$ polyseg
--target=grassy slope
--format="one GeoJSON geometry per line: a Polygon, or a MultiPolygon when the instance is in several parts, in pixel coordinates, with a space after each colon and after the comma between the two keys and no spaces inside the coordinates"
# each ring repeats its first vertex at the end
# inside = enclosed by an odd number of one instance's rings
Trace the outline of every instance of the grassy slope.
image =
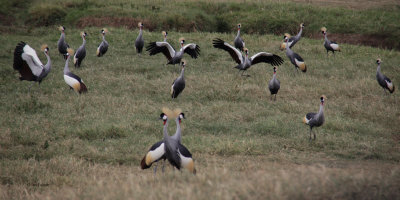
{"type": "MultiPolygon", "coordinates": [[[[222,1],[215,3],[208,0],[192,2],[176,1],[167,3],[161,0],[141,2],[123,0],[101,1],[87,0],[83,1],[71,0],[66,1],[62,0],[41,0],[19,5],[10,3],[5,4],[0,7],[0,13],[15,16],[16,21],[29,27],[58,24],[62,24],[70,26],[83,26],[95,24],[135,27],[138,20],[143,20],[147,28],[159,31],[163,28],[170,30],[188,32],[192,31],[223,32],[230,32],[235,29],[234,24],[243,23],[242,31],[246,33],[254,33],[263,34],[267,33],[280,35],[286,32],[293,34],[297,33],[300,23],[304,22],[307,26],[303,32],[307,38],[317,34],[322,26],[327,26],[329,33],[350,34],[359,34],[381,40],[382,45],[400,49],[400,26],[397,22],[400,18],[400,4],[393,2],[384,3],[365,10],[355,10],[332,6],[322,7],[304,3],[283,2],[270,0],[253,2],[240,1],[230,2],[222,1]],[[15,7],[22,7],[19,11],[15,11],[15,7]],[[95,19],[101,17],[100,21],[95,19]]],[[[0,26],[0,31],[3,29],[12,32],[16,31],[8,26],[0,26]]],[[[353,4],[361,4],[355,0],[352,0],[353,4]]],[[[362,4],[374,4],[369,1],[362,4]]]]}
{"type": "MultiPolygon", "coordinates": [[[[241,78],[233,68],[234,63],[226,52],[211,48],[211,40],[217,36],[231,42],[235,34],[195,33],[170,32],[169,41],[176,47],[179,36],[185,36],[188,42],[195,42],[201,46],[201,56],[198,60],[189,59],[185,74],[187,85],[179,99],[171,100],[169,94],[170,85],[179,72],[178,66],[164,67],[165,59],[162,55],[137,57],[132,47],[137,32],[124,29],[112,29],[107,39],[112,45],[105,57],[95,58],[95,50],[100,40],[98,27],[85,29],[89,34],[87,46],[88,54],[81,69],[70,68],[83,79],[89,88],[89,94],[77,96],[67,88],[62,77],[63,61],[55,48],[59,35],[56,27],[33,29],[29,35],[3,35],[0,40],[3,47],[0,53],[0,91],[1,95],[0,118],[1,195],[5,198],[35,198],[54,197],[79,198],[132,198],[139,197],[162,198],[168,190],[167,198],[180,197],[186,198],[195,197],[204,199],[209,196],[221,198],[305,198],[354,197],[358,198],[381,197],[400,197],[394,186],[399,184],[399,105],[397,91],[392,96],[382,96],[383,92],[375,80],[375,59],[379,57],[383,59],[382,71],[390,77],[399,89],[399,52],[341,44],[343,52],[327,58],[321,40],[302,39],[294,49],[305,59],[309,69],[307,73],[294,75],[294,67],[288,62],[284,53],[279,51],[280,37],[268,35],[243,35],[250,53],[265,51],[277,53],[287,61],[277,70],[282,85],[276,102],[269,101],[267,82],[272,77],[272,67],[260,64],[249,69],[250,78],[241,78]],[[186,173],[173,173],[169,167],[165,175],[159,175],[155,183],[151,170],[141,171],[138,167],[140,160],[150,145],[162,138],[162,124],[157,118],[163,106],[182,108],[188,118],[184,122],[183,142],[193,153],[199,173],[195,178],[186,173]],[[28,94],[28,83],[18,81],[18,74],[12,70],[12,54],[16,43],[22,39],[38,50],[42,43],[49,43],[54,68],[41,86],[41,90],[35,85],[32,90],[32,95],[28,94]],[[305,113],[318,110],[319,97],[322,93],[328,97],[326,108],[326,124],[317,130],[317,142],[308,143],[308,128],[300,122],[305,113]]],[[[76,49],[81,43],[78,30],[69,28],[66,34],[68,43],[76,49]]],[[[161,40],[161,34],[144,32],[145,41],[161,40]]],[[[174,132],[175,124],[171,123],[170,133],[174,132]]],[[[44,54],[40,53],[40,58],[45,62],[44,54]]]]}

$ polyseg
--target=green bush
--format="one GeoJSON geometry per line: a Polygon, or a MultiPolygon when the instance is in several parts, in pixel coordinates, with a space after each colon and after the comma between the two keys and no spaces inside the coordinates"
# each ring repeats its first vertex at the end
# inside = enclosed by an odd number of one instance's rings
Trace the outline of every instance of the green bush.
{"type": "Polygon", "coordinates": [[[39,4],[29,9],[30,18],[27,21],[27,23],[30,23],[35,25],[48,26],[56,24],[61,22],[64,18],[66,14],[66,13],[61,6],[56,5],[44,4],[39,4]]]}

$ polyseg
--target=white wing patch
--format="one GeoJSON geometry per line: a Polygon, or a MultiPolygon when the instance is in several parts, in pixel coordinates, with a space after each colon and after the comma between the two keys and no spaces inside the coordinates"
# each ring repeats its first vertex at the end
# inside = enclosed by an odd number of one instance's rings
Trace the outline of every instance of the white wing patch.
{"type": "Polygon", "coordinates": [[[167,42],[156,42],[156,45],[159,47],[166,46],[170,54],[171,58],[175,56],[175,51],[173,47],[167,42]]]}
{"type": "Polygon", "coordinates": [[[64,79],[67,85],[68,85],[73,88],[74,85],[76,84],[80,84],[79,81],[74,78],[71,77],[67,75],[64,75],[64,79]]]}
{"type": "Polygon", "coordinates": [[[44,67],[42,63],[38,57],[35,50],[28,45],[26,44],[23,49],[22,58],[22,59],[26,61],[31,70],[33,74],[34,75],[39,77],[42,72],[44,67]]]}
{"type": "Polygon", "coordinates": [[[230,43],[224,42],[224,45],[227,46],[235,51],[236,55],[239,59],[242,64],[243,62],[243,57],[240,51],[234,47],[229,44],[230,43]]]}
{"type": "Polygon", "coordinates": [[[181,50],[182,51],[183,51],[187,48],[194,49],[196,48],[196,44],[192,43],[189,43],[191,44],[188,44],[182,47],[181,50]]]}
{"type": "Polygon", "coordinates": [[[185,167],[187,165],[192,162],[192,158],[183,156],[180,152],[178,149],[178,152],[181,159],[181,167],[185,167]]]}
{"type": "Polygon", "coordinates": [[[331,43],[330,45],[334,50],[338,50],[339,49],[339,45],[337,44],[335,44],[331,43]]]}
{"type": "Polygon", "coordinates": [[[301,66],[299,65],[304,64],[304,62],[300,61],[295,58],[295,62],[297,66],[301,66]]]}
{"type": "Polygon", "coordinates": [[[268,56],[273,56],[273,54],[265,52],[260,52],[256,54],[251,57],[251,60],[254,60],[256,57],[261,56],[265,56],[270,57],[268,56]]]}
{"type": "Polygon", "coordinates": [[[161,158],[165,153],[164,147],[164,143],[161,144],[161,145],[154,150],[148,152],[150,155],[153,161],[153,162],[161,158]]]}
{"type": "Polygon", "coordinates": [[[170,93],[173,94],[173,90],[174,84],[176,82],[174,82],[171,87],[171,89],[170,93]]]}
{"type": "Polygon", "coordinates": [[[385,81],[389,89],[392,90],[393,88],[393,83],[392,82],[388,82],[386,79],[385,81]]]}

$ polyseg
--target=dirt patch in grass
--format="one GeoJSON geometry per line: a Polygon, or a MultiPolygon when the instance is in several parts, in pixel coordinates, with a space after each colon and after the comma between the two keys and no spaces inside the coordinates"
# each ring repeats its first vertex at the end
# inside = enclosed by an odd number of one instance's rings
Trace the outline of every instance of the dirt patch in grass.
{"type": "MultiPolygon", "coordinates": [[[[331,41],[335,41],[339,44],[345,43],[349,44],[360,45],[376,47],[387,49],[395,49],[400,50],[400,46],[394,46],[397,45],[389,40],[388,41],[389,36],[379,35],[371,35],[351,34],[329,34],[328,37],[331,41]]],[[[323,35],[318,33],[310,35],[310,38],[315,39],[323,39],[323,35]]]]}
{"type": "Polygon", "coordinates": [[[128,17],[86,17],[79,19],[77,23],[77,27],[81,28],[86,27],[102,27],[106,26],[117,27],[125,27],[129,29],[136,29],[138,26],[138,22],[142,22],[146,28],[150,31],[152,31],[156,28],[154,24],[149,20],[143,19],[139,19],[128,17]]]}

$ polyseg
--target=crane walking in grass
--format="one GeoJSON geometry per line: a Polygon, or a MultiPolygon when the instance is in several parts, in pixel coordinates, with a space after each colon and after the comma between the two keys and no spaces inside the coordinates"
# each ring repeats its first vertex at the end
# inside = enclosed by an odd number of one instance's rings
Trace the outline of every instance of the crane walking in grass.
{"type": "Polygon", "coordinates": [[[276,77],[276,67],[274,67],[273,70],[273,76],[268,85],[269,91],[270,89],[271,96],[271,101],[272,99],[273,94],[275,97],[274,96],[274,101],[276,100],[276,96],[280,88],[280,82],[276,77]]]}
{"type": "Polygon", "coordinates": [[[136,51],[138,54],[141,54],[142,50],[144,46],[143,31],[143,26],[144,26],[142,22],[140,22],[139,21],[138,26],[140,30],[139,31],[139,35],[137,37],[135,41],[135,45],[136,51]]]}
{"type": "Polygon", "coordinates": [[[42,50],[47,58],[47,64],[43,65],[36,53],[36,51],[27,44],[21,41],[16,47],[14,53],[14,59],[13,68],[18,71],[20,75],[19,79],[21,80],[32,81],[32,85],[29,86],[29,91],[35,82],[38,82],[40,87],[41,81],[47,76],[51,69],[51,62],[49,54],[49,49],[47,45],[42,45],[42,50]]]}
{"type": "Polygon", "coordinates": [[[299,68],[302,72],[306,72],[307,70],[307,68],[303,58],[299,55],[291,50],[288,43],[288,37],[285,37],[286,47],[286,54],[289,59],[290,59],[291,63],[295,66],[295,69],[297,72],[299,68]]]}
{"type": "Polygon", "coordinates": [[[189,54],[192,58],[196,59],[200,54],[200,47],[196,44],[192,43],[185,45],[185,40],[184,38],[180,38],[179,40],[181,47],[179,51],[175,51],[175,49],[167,42],[166,41],[162,42],[152,42],[146,47],[146,51],[149,51],[150,55],[150,56],[155,55],[159,53],[163,53],[164,55],[168,60],[167,65],[169,64],[173,64],[174,65],[180,63],[181,59],[183,58],[183,54],[185,53],[189,54]]]}
{"type": "MultiPolygon", "coordinates": [[[[289,38],[288,42],[289,46],[289,48],[291,48],[301,39],[301,35],[303,31],[304,25],[304,23],[301,23],[300,25],[300,29],[297,35],[292,37],[290,37],[290,35],[286,33],[285,34],[284,39],[285,37],[285,36],[289,38]]],[[[282,51],[286,49],[286,44],[284,41],[281,45],[281,48],[280,48],[282,51]]]]}
{"type": "MultiPolygon", "coordinates": [[[[181,121],[184,117],[184,112],[183,114],[179,108],[174,111],[167,109],[163,109],[164,112],[160,116],[160,118],[163,119],[164,127],[163,129],[164,139],[154,144],[146,154],[141,162],[141,168],[146,169],[150,167],[153,163],[157,163],[158,161],[168,159],[166,158],[173,157],[169,161],[173,166],[179,169],[182,168],[187,168],[191,172],[195,174],[196,172],[191,154],[185,146],[181,144],[181,129],[180,125],[181,121]],[[176,124],[177,128],[176,133],[172,136],[168,136],[167,128],[168,126],[168,115],[172,117],[177,114],[176,120],[176,124]]],[[[154,169],[154,173],[156,174],[157,164],[154,169]]],[[[161,170],[164,171],[164,162],[161,170]]]]}
{"type": "Polygon", "coordinates": [[[236,68],[240,70],[238,71],[242,71],[242,76],[250,76],[248,75],[243,75],[244,72],[253,65],[263,62],[264,63],[268,63],[272,65],[273,66],[278,66],[282,64],[283,60],[280,56],[273,54],[265,52],[260,52],[254,55],[250,58],[248,56],[248,49],[244,47],[244,57],[242,54],[238,49],[232,46],[228,43],[223,41],[222,39],[217,38],[213,40],[213,47],[221,49],[227,51],[238,65],[233,68],[236,68]]]}
{"type": "Polygon", "coordinates": [[[333,55],[335,55],[335,51],[339,51],[340,52],[341,50],[338,44],[334,41],[330,41],[327,37],[327,30],[324,26],[323,28],[322,26],[321,31],[324,36],[324,48],[325,46],[327,53],[327,57],[330,50],[331,52],[332,50],[333,55]]]}
{"type": "Polygon", "coordinates": [[[171,87],[171,97],[173,98],[177,98],[180,93],[184,90],[185,86],[184,72],[186,64],[186,62],[187,61],[183,60],[181,62],[182,70],[181,68],[181,73],[179,77],[175,79],[171,87]]]}
{"type": "MultiPolygon", "coordinates": [[[[309,140],[311,141],[312,139],[312,129],[313,127],[317,127],[322,126],[325,120],[324,115],[324,110],[325,100],[327,99],[326,96],[322,95],[320,98],[320,108],[318,113],[307,113],[305,117],[304,115],[303,122],[308,125],[309,125],[310,129],[310,136],[309,140]]],[[[316,136],[314,132],[314,141],[316,138],[316,136]]]]}
{"type": "Polygon", "coordinates": [[[61,30],[61,34],[57,44],[58,46],[59,53],[62,54],[64,59],[66,60],[67,58],[67,56],[66,56],[68,52],[67,53],[67,48],[69,48],[69,45],[66,43],[65,38],[65,28],[64,26],[60,26],[59,29],[60,32],[61,30]]]}
{"type": "Polygon", "coordinates": [[[238,50],[243,51],[245,46],[245,42],[244,41],[240,36],[240,34],[241,24],[238,24],[237,27],[238,31],[236,36],[234,40],[234,44],[235,48],[240,49],[238,50]]]}
{"type": "Polygon", "coordinates": [[[395,89],[395,87],[391,80],[387,77],[381,73],[381,59],[377,59],[376,64],[377,62],[378,67],[377,68],[376,77],[379,84],[383,89],[385,94],[387,89],[390,93],[393,93],[395,89]]]}
{"type": "Polygon", "coordinates": [[[82,38],[83,42],[82,44],[75,53],[73,61],[75,67],[80,67],[82,62],[86,55],[86,48],[85,50],[86,42],[86,36],[89,35],[85,32],[81,32],[80,34],[82,38]]]}
{"type": "Polygon", "coordinates": [[[74,54],[73,50],[69,48],[68,50],[67,48],[68,53],[67,54],[67,59],[65,63],[64,72],[64,80],[67,85],[76,92],[80,94],[83,93],[87,92],[87,88],[83,81],[80,77],[76,75],[71,72],[68,66],[68,61],[69,63],[70,56],[74,54]]]}
{"type": "Polygon", "coordinates": [[[103,56],[107,51],[109,46],[108,42],[105,40],[105,36],[108,31],[106,28],[103,28],[101,31],[102,37],[102,41],[99,45],[96,52],[96,55],[99,57],[103,56]]]}

